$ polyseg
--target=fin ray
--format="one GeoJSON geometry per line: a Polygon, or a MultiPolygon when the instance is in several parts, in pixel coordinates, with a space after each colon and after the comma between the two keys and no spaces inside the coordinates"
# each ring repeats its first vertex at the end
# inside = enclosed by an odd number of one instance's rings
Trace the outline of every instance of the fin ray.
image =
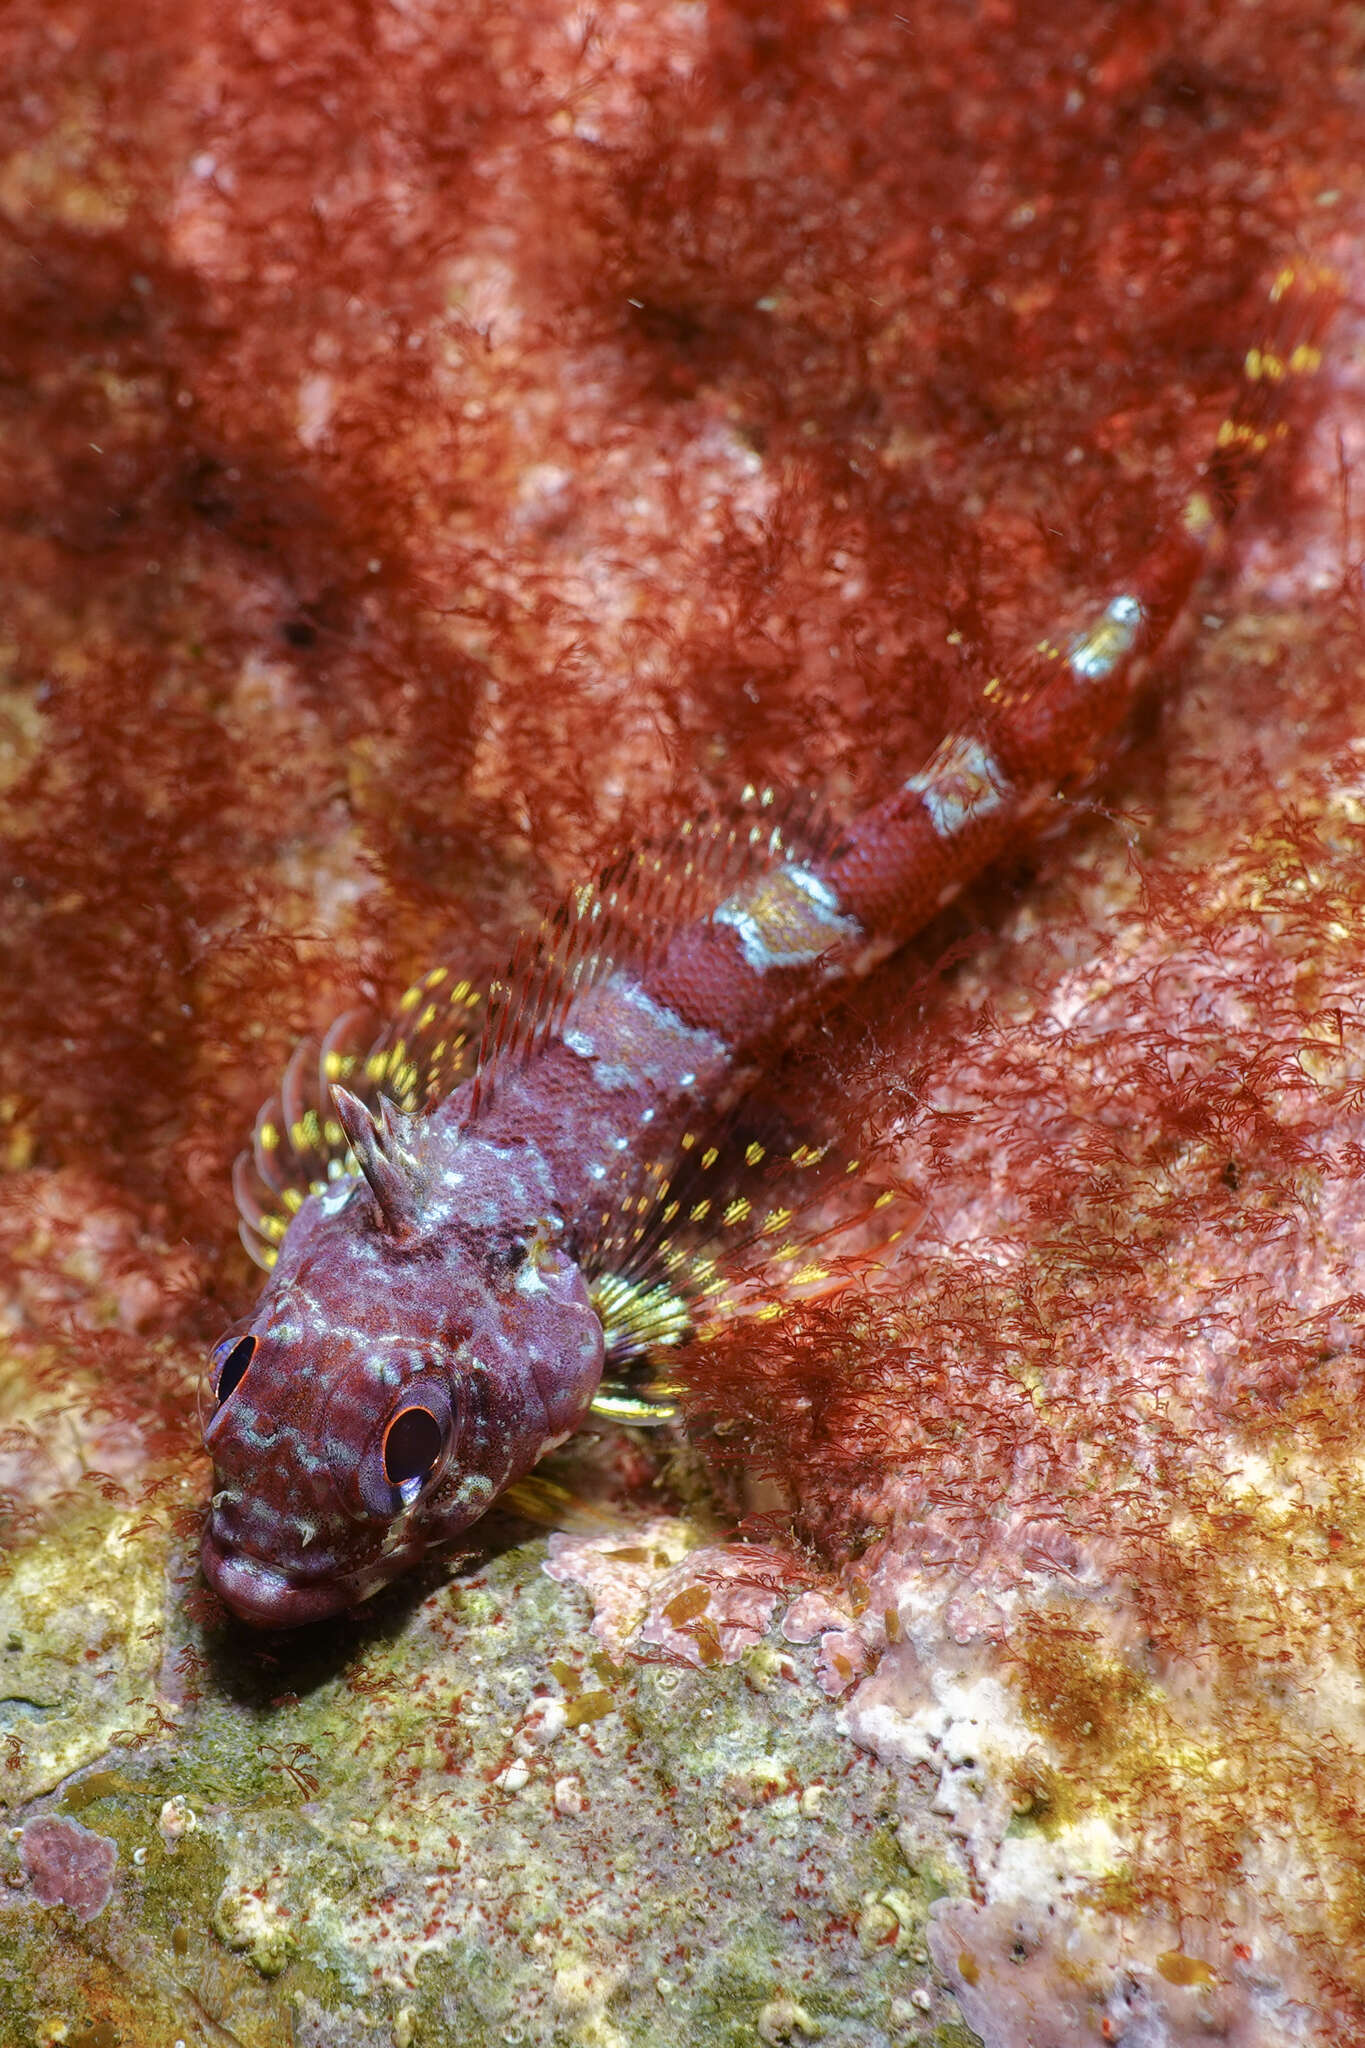
{"type": "Polygon", "coordinates": [[[818,796],[749,787],[735,806],[682,824],[667,840],[618,854],[595,882],[578,887],[519,947],[509,971],[494,984],[478,1055],[473,1106],[486,1101],[503,1073],[526,1062],[569,1027],[577,1003],[618,970],[642,976],[674,933],[708,917],[727,897],[756,876],[789,860],[812,861],[826,856],[840,835],[818,796]]]}

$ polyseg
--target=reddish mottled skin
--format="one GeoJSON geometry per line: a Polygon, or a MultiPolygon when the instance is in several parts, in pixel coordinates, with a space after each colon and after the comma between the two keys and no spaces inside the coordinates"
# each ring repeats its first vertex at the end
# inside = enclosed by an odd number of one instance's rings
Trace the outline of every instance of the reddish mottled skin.
{"type": "Polygon", "coordinates": [[[391,1234],[364,1184],[353,1185],[334,1214],[313,1197],[296,1218],[262,1304],[224,1340],[229,1350],[251,1331],[259,1341],[248,1371],[205,1428],[219,1486],[202,1545],[209,1581],[244,1619],[277,1627],[314,1620],[373,1592],[433,1544],[448,1541],[482,1513],[495,1495],[577,1425],[601,1377],[602,1338],[582,1279],[569,1259],[549,1245],[530,1247],[552,1206],[547,1177],[535,1154],[472,1140],[450,1149],[424,1131],[411,1218],[400,1238],[391,1234]],[[415,1515],[385,1474],[383,1431],[404,1405],[439,1417],[444,1434],[415,1515]]]}

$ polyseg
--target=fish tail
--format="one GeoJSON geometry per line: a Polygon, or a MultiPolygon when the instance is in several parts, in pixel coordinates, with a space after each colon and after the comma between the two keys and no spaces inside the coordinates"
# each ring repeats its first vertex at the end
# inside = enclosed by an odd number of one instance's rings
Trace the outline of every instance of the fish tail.
{"type": "Polygon", "coordinates": [[[1282,269],[1271,286],[1262,338],[1246,352],[1242,385],[1180,516],[1133,576],[1079,631],[1042,641],[1011,668],[987,680],[972,714],[894,794],[850,823],[836,847],[789,859],[733,894],[705,922],[678,934],[649,978],[649,992],[695,1028],[712,1030],[737,1049],[769,1029],[806,994],[812,981],[863,971],[909,937],[1018,837],[1031,818],[1060,791],[1082,786],[1105,761],[1156,656],[1168,640],[1264,453],[1288,430],[1283,415],[1287,390],[1321,366],[1321,335],[1339,294],[1333,275],[1303,264],[1282,269]]]}

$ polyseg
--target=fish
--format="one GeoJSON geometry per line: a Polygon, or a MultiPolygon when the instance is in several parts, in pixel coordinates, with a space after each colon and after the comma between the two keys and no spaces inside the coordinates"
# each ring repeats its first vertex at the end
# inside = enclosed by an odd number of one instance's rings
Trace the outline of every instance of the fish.
{"type": "Polygon", "coordinates": [[[1273,280],[1266,337],[1247,353],[1241,390],[1177,516],[1130,578],[1074,630],[1045,639],[985,683],[969,717],[899,784],[859,814],[839,821],[814,796],[755,786],[659,845],[628,850],[559,906],[488,988],[441,963],[416,983],[370,1045],[352,1014],[295,1054],[233,1173],[244,1243],[268,1276],[259,1301],[212,1347],[200,1389],[202,1431],[215,1479],[200,1552],[206,1580],[241,1621],[276,1630],[325,1619],[367,1599],[428,1555],[449,1552],[497,1501],[543,1509],[534,1467],[592,1416],[650,1426],[674,1416],[678,1358],[737,1315],[777,1316],[787,1303],[842,1284],[841,1242],[893,1246],[911,1226],[895,1187],[878,1189],[833,1142],[766,1140],[744,1116],[765,1060],[834,984],[868,974],[1022,836],[1059,792],[1082,788],[1109,759],[1134,703],[1220,544],[1256,461],[1282,432],[1284,387],[1317,369],[1334,282],[1312,266],[1288,265],[1273,280]]]}

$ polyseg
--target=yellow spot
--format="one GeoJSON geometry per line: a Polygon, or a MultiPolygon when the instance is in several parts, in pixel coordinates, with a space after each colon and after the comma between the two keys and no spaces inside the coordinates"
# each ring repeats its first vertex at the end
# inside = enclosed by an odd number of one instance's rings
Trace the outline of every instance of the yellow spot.
{"type": "Polygon", "coordinates": [[[761,1162],[765,1154],[763,1146],[756,1142],[751,1142],[746,1149],[745,1157],[746,1163],[750,1166],[754,1166],[761,1162]]]}
{"type": "Polygon", "coordinates": [[[680,1212],[680,1203],[675,1199],[665,1207],[662,1213],[664,1224],[669,1225],[674,1221],[680,1212]]]}
{"type": "Polygon", "coordinates": [[[418,1019],[418,1028],[422,1030],[428,1029],[435,1020],[438,1013],[437,1006],[433,1003],[428,1003],[418,1019]]]}
{"type": "Polygon", "coordinates": [[[272,1152],[279,1147],[279,1132],[273,1123],[267,1122],[261,1126],[257,1136],[257,1144],[263,1151],[272,1152]]]}
{"type": "Polygon", "coordinates": [[[1187,501],[1182,516],[1182,523],[1192,538],[1203,541],[1216,526],[1216,516],[1211,501],[1202,491],[1194,491],[1187,501]]]}
{"type": "Polygon", "coordinates": [[[1293,266],[1285,266],[1277,275],[1270,289],[1269,296],[1271,303],[1278,303],[1285,294],[1292,288],[1296,281],[1297,273],[1293,266]]]}
{"type": "Polygon", "coordinates": [[[1288,367],[1290,374],[1312,374],[1321,367],[1322,355],[1320,348],[1308,343],[1300,343],[1294,350],[1289,359],[1288,367]]]}
{"type": "Polygon", "coordinates": [[[697,1142],[697,1134],[690,1132],[685,1132],[680,1141],[682,1149],[689,1150],[694,1147],[697,1142]]]}
{"type": "Polygon", "coordinates": [[[724,1211],[722,1220],[725,1226],[730,1227],[747,1219],[751,1213],[752,1205],[748,1198],[740,1197],[732,1201],[724,1211]]]}
{"type": "Polygon", "coordinates": [[[995,698],[1000,692],[1002,688],[1002,678],[997,675],[988,679],[983,690],[983,696],[988,700],[995,698]]]}
{"type": "Polygon", "coordinates": [[[342,1079],[355,1067],[357,1055],[351,1054],[344,1054],[337,1051],[329,1051],[325,1056],[323,1064],[324,1078],[330,1082],[342,1079]]]}
{"type": "Polygon", "coordinates": [[[760,1323],[772,1322],[780,1318],[785,1312],[784,1304],[771,1302],[766,1304],[755,1313],[753,1320],[760,1323]]]}
{"type": "Polygon", "coordinates": [[[792,1218],[793,1212],[790,1208],[777,1208],[768,1212],[762,1224],[763,1234],[772,1234],[785,1228],[792,1218]]]}
{"type": "Polygon", "coordinates": [[[709,1212],[711,1204],[708,1198],[696,1203],[689,1213],[689,1220],[693,1222],[700,1222],[704,1220],[709,1212]]]}
{"type": "Polygon", "coordinates": [[[1207,1962],[1175,1950],[1163,1952],[1156,1959],[1156,1966],[1162,1978],[1175,1985],[1185,1987],[1207,1987],[1217,1981],[1217,1974],[1207,1962]]]}
{"type": "Polygon", "coordinates": [[[571,1728],[580,1726],[604,1717],[613,1711],[613,1702],[611,1694],[603,1689],[583,1693],[567,1702],[565,1708],[565,1725],[571,1728]]]}
{"type": "Polygon", "coordinates": [[[874,1210],[879,1210],[893,1203],[896,1199],[896,1191],[888,1189],[879,1194],[873,1204],[874,1210]]]}
{"type": "Polygon", "coordinates": [[[260,1228],[263,1235],[276,1244],[282,1241],[286,1233],[287,1226],[283,1219],[274,1216],[263,1219],[260,1228]]]}
{"type": "Polygon", "coordinates": [[[812,1264],[798,1270],[791,1278],[794,1285],[805,1286],[822,1283],[830,1278],[829,1269],[817,1264],[812,1264]]]}
{"type": "Polygon", "coordinates": [[[294,1188],[285,1189],[280,1198],[283,1204],[292,1214],[297,1212],[301,1207],[304,1198],[298,1190],[294,1188]]]}
{"type": "Polygon", "coordinates": [[[705,1612],[710,1603],[710,1591],[705,1585],[693,1585],[673,1596],[664,1606],[664,1613],[668,1620],[676,1626],[696,1619],[705,1612]]]}
{"type": "Polygon", "coordinates": [[[1282,432],[1287,430],[1285,423],[1280,423],[1271,434],[1230,417],[1223,422],[1218,432],[1216,445],[1221,449],[1237,446],[1249,449],[1255,454],[1263,454],[1273,438],[1279,438],[1282,432]]]}
{"type": "Polygon", "coordinates": [[[719,1156],[717,1148],[711,1147],[702,1155],[701,1164],[703,1170],[709,1170],[716,1162],[719,1156]]]}

